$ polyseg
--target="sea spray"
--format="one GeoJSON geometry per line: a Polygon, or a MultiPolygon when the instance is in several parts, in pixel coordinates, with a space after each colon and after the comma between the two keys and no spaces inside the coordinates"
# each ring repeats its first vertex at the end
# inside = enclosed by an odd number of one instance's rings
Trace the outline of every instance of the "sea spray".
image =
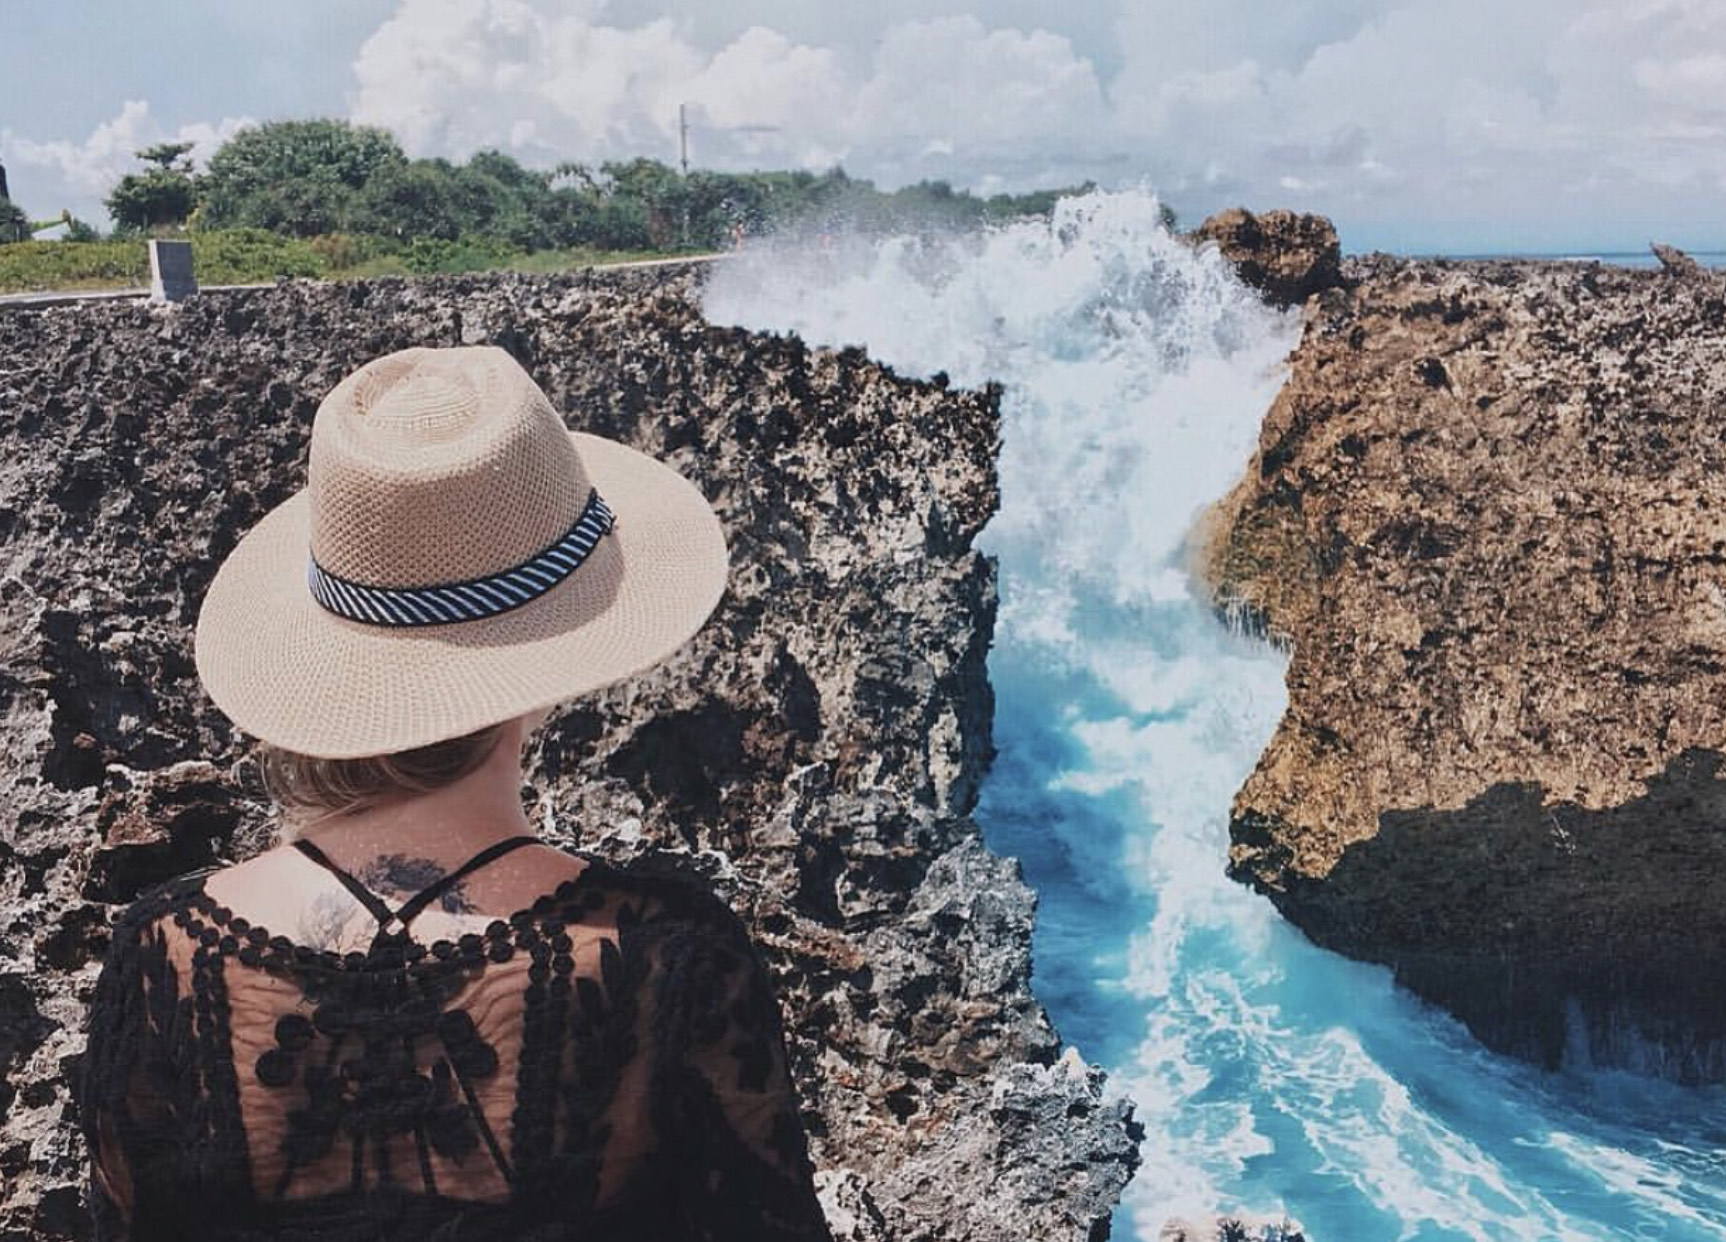
{"type": "Polygon", "coordinates": [[[978,813],[994,847],[1021,856],[1041,895],[1036,988],[1066,1035],[1131,1095],[1148,1136],[1118,1231],[1151,1240],[1167,1217],[1237,1208],[1298,1218],[1316,1239],[1726,1238],[1720,1097],[1616,1079],[1552,1077],[1484,1053],[1454,1024],[1395,989],[1386,973],[1317,951],[1257,897],[1224,878],[1228,806],[1285,708],[1280,653],[1222,625],[1195,594],[1186,551],[1194,520],[1244,468],[1299,325],[1264,309],[1213,252],[1197,252],[1165,231],[1154,196],[1130,191],[1062,200],[1051,218],[961,237],[840,238],[803,246],[759,245],[716,271],[703,302],[713,321],[798,333],[815,344],[859,344],[903,372],[1003,383],[1002,508],[984,543],[1001,560],[1002,608],[990,670],[998,697],[997,760],[978,813]]]}

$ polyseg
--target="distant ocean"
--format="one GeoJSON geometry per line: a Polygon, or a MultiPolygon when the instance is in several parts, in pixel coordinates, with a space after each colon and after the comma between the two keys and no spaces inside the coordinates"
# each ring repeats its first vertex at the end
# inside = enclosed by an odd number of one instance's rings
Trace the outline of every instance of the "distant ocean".
{"type": "MultiPolygon", "coordinates": [[[[1652,269],[1661,266],[1649,248],[1638,250],[1589,252],[1585,251],[1540,253],[1517,252],[1467,253],[1438,253],[1419,257],[1442,258],[1465,260],[1522,259],[1582,263],[1592,262],[1636,269],[1652,269]]],[[[1726,268],[1726,250],[1697,250],[1684,252],[1700,264],[1712,268],[1726,268]]]]}
{"type": "MultiPolygon", "coordinates": [[[[815,344],[857,344],[907,375],[945,372],[961,384],[1002,381],[1001,511],[984,533],[984,547],[999,558],[1002,602],[989,671],[997,696],[997,758],[977,814],[994,849],[1018,856],[1040,897],[1034,986],[1068,1042],[1105,1067],[1146,1128],[1142,1166],[1118,1215],[1114,1237],[1153,1242],[1167,1217],[1232,1209],[1291,1214],[1316,1242],[1726,1241],[1726,1090],[1689,1090],[1576,1065],[1552,1075],[1484,1051],[1456,1022],[1394,986],[1388,972],[1317,950],[1263,899],[1224,878],[1229,805],[1286,707],[1283,652],[1227,628],[1194,593],[1184,548],[1194,520],[1245,468],[1299,327],[1295,316],[1268,312],[1214,253],[1197,253],[1164,232],[1153,196],[1132,192],[1063,200],[1051,221],[1027,221],[971,238],[858,240],[823,249],[760,247],[721,267],[704,297],[714,322],[797,333],[815,344]]],[[[1652,266],[1652,256],[1629,254],[1567,257],[1652,266]]]]}

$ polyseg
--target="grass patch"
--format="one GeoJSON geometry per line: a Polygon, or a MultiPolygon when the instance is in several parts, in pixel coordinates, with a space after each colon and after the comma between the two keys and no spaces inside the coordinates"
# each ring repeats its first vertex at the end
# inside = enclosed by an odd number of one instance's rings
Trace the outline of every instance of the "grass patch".
{"type": "MultiPolygon", "coordinates": [[[[147,245],[142,238],[88,242],[28,241],[0,245],[0,292],[58,291],[103,288],[144,288],[151,282],[147,245]]],[[[195,270],[201,284],[213,285],[269,282],[282,277],[318,277],[327,273],[326,262],[309,243],[263,230],[223,230],[190,235],[195,270]]]]}
{"type": "Polygon", "coordinates": [[[23,292],[136,287],[149,282],[149,264],[143,241],[69,243],[57,241],[24,241],[0,244],[0,292],[23,292]]]}
{"type": "Polygon", "coordinates": [[[191,234],[194,267],[199,283],[212,285],[258,283],[283,278],[320,277],[328,274],[327,262],[308,241],[283,237],[267,230],[238,229],[191,234]]]}
{"type": "MultiPolygon", "coordinates": [[[[340,234],[303,240],[253,228],[190,233],[196,276],[202,286],[266,283],[282,278],[359,279],[503,271],[550,275],[586,267],[676,257],[661,250],[602,250],[584,247],[524,253],[506,242],[494,238],[418,239],[406,245],[388,239],[340,234]]],[[[43,292],[145,288],[151,282],[147,246],[142,238],[88,242],[28,241],[0,245],[0,293],[43,292]]]]}

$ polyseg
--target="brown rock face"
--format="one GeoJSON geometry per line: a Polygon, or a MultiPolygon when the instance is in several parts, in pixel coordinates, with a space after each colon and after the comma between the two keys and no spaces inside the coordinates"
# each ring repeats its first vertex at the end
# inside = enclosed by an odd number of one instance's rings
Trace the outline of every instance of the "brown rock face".
{"type": "Polygon", "coordinates": [[[1189,235],[1195,243],[1214,242],[1246,283],[1261,291],[1268,302],[1279,307],[1298,305],[1318,293],[1342,283],[1340,243],[1332,223],[1323,217],[1277,209],[1258,216],[1242,208],[1233,208],[1210,217],[1189,235]]]}
{"type": "Polygon", "coordinates": [[[997,396],[899,380],[861,356],[706,325],[690,300],[694,275],[688,271],[289,287],[206,295],[171,311],[119,303],[0,313],[0,710],[6,723],[0,813],[0,1238],[80,1238],[83,1165],[72,1100],[87,1000],[114,906],[168,876],[259,849],[270,831],[237,736],[197,691],[189,645],[198,602],[217,564],[251,522],[302,484],[309,422],[323,393],[361,362],[409,344],[497,343],[514,353],[576,424],[663,456],[694,479],[723,515],[732,552],[731,586],[716,618],[680,656],[645,679],[573,704],[548,726],[535,764],[536,816],[549,836],[643,865],[667,865],[668,852],[706,874],[748,918],[777,975],[826,1204],[842,1239],[1095,1238],[1137,1159],[1127,1107],[1102,1101],[1100,1072],[1069,1062],[1029,987],[1033,899],[1012,863],[989,855],[968,815],[989,760],[992,698],[984,667],[995,605],[993,566],[971,544],[996,505],[997,396]]]}
{"type": "Polygon", "coordinates": [[[1554,1065],[1569,1054],[1694,1082],[1726,1079],[1726,905],[1718,895],[1726,864],[1726,526],[1726,284],[1717,273],[1666,274],[1558,264],[1377,261],[1348,272],[1354,287],[1318,299],[1247,476],[1214,514],[1206,568],[1219,604],[1240,608],[1292,646],[1287,715],[1233,808],[1231,867],[1322,945],[1392,966],[1404,984],[1457,1013],[1489,1045],[1554,1065]]]}

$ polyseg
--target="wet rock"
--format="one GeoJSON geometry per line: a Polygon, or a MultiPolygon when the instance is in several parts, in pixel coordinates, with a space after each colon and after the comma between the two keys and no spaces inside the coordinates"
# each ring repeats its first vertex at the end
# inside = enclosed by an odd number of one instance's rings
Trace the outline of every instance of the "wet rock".
{"type": "Polygon", "coordinates": [[[1268,414],[1248,474],[1212,516],[1205,568],[1217,601],[1291,646],[1288,712],[1233,806],[1231,867],[1323,946],[1392,967],[1403,984],[1456,1013],[1488,1046],[1543,1062],[1621,1066],[1684,1081],[1726,1081],[1726,914],[1711,879],[1726,873],[1726,444],[1726,277],[1699,269],[1685,278],[1585,264],[1418,262],[1378,257],[1350,265],[1351,288],[1315,303],[1287,385],[1268,414]]]}
{"type": "Polygon", "coordinates": [[[1693,258],[1678,248],[1659,243],[1652,243],[1650,249],[1664,271],[1670,275],[1681,277],[1690,277],[1702,275],[1705,269],[1693,258]]]}
{"type": "Polygon", "coordinates": [[[663,456],[696,481],[723,516],[732,553],[731,585],[714,621],[681,655],[646,677],[571,705],[548,725],[533,764],[537,819],[549,836],[643,865],[695,866],[745,914],[775,971],[827,1206],[844,1238],[1047,1239],[1096,1237],[1137,1157],[1127,1108],[1103,1101],[1097,1072],[1058,1061],[1059,1042],[1029,990],[1033,898],[1012,865],[988,855],[969,816],[989,760],[992,699],[984,667],[995,609],[994,567],[971,544],[996,505],[997,395],[900,380],[862,356],[705,324],[692,302],[694,271],[310,285],[207,294],[169,311],[122,303],[0,313],[0,712],[7,722],[0,825],[0,1236],[77,1237],[82,1163],[67,1085],[81,1051],[83,1013],[114,907],[169,873],[242,856],[268,843],[271,830],[239,737],[199,694],[190,657],[191,624],[214,568],[251,522],[302,485],[308,428],[321,395],[370,357],[413,344],[498,343],[520,358],[574,424],[663,456]]]}
{"type": "Polygon", "coordinates": [[[1284,1217],[1267,1217],[1248,1214],[1219,1216],[1198,1222],[1171,1219],[1159,1233],[1159,1242],[1306,1242],[1306,1235],[1299,1225],[1284,1217]]]}
{"type": "Polygon", "coordinates": [[[1276,210],[1257,215],[1242,208],[1231,208],[1211,216],[1189,235],[1195,243],[1214,243],[1247,284],[1261,291],[1272,306],[1287,307],[1301,304],[1314,295],[1342,284],[1340,242],[1331,221],[1321,216],[1276,210]]]}

